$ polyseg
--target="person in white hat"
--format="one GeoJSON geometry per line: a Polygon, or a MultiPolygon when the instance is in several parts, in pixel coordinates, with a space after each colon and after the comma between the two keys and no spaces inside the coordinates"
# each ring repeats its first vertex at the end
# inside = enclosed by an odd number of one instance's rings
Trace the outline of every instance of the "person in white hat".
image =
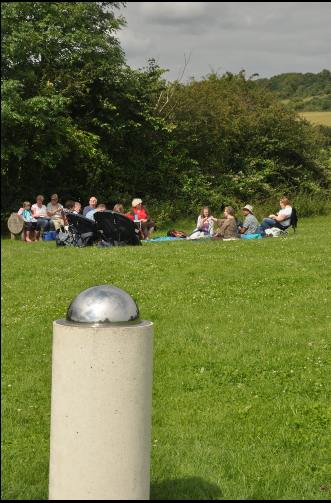
{"type": "Polygon", "coordinates": [[[259,226],[258,221],[254,215],[253,214],[253,207],[250,205],[245,205],[242,209],[243,214],[245,218],[242,229],[238,232],[238,238],[245,238],[243,237],[249,234],[257,234],[258,232],[258,228],[259,226]]]}
{"type": "Polygon", "coordinates": [[[132,200],[132,207],[130,211],[130,215],[137,216],[141,223],[141,227],[145,240],[149,240],[150,236],[155,229],[156,228],[155,224],[151,219],[146,207],[142,205],[142,201],[139,197],[132,200]]]}

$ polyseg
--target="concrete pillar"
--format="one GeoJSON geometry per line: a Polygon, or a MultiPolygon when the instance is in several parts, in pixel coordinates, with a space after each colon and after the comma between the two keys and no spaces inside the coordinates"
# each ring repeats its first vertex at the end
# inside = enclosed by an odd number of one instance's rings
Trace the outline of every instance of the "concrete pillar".
{"type": "Polygon", "coordinates": [[[71,303],[65,319],[55,321],[53,325],[53,343],[49,499],[104,500],[134,500],[149,499],[150,472],[153,338],[153,323],[140,319],[137,306],[131,297],[121,289],[105,285],[84,290],[71,303]]]}

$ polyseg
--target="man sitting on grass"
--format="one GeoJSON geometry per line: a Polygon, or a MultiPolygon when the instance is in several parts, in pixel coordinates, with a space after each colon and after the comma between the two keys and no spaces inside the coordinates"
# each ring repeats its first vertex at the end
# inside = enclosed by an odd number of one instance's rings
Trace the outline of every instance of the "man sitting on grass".
{"type": "Polygon", "coordinates": [[[245,218],[242,229],[238,232],[238,238],[244,238],[246,235],[251,234],[257,234],[258,232],[258,228],[259,226],[258,221],[254,215],[253,214],[253,207],[250,205],[246,205],[242,210],[243,214],[245,218]]]}
{"type": "Polygon", "coordinates": [[[106,210],[106,206],[103,204],[99,204],[96,209],[93,209],[86,214],[85,217],[90,219],[94,221],[95,223],[94,214],[94,213],[98,211],[102,211],[106,210]]]}

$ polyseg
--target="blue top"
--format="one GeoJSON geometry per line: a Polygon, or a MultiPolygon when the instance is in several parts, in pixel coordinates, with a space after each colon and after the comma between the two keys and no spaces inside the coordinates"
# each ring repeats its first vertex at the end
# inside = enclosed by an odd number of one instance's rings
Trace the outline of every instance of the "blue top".
{"type": "Polygon", "coordinates": [[[89,205],[85,207],[84,206],[83,215],[83,216],[87,216],[85,215],[93,209],[90,205],[89,205]]]}
{"type": "Polygon", "coordinates": [[[92,209],[92,210],[88,212],[85,216],[85,217],[94,221],[95,221],[93,214],[94,216],[94,212],[95,214],[98,210],[96,209],[92,209]]]}

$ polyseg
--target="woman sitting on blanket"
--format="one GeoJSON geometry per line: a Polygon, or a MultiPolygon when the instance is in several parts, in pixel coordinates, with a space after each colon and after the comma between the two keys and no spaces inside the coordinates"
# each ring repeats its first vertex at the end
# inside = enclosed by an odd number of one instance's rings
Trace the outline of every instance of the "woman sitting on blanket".
{"type": "Polygon", "coordinates": [[[233,207],[229,206],[224,208],[225,219],[218,219],[210,217],[219,226],[214,235],[211,239],[215,241],[233,239],[237,239],[237,225],[235,217],[234,218],[235,213],[233,207]]]}
{"type": "Polygon", "coordinates": [[[150,236],[155,229],[156,228],[155,223],[151,221],[150,216],[146,208],[147,207],[142,206],[142,200],[138,198],[134,198],[132,202],[132,208],[130,209],[130,213],[134,218],[136,215],[141,222],[141,228],[145,238],[147,241],[150,237],[150,236]]]}
{"type": "Polygon", "coordinates": [[[214,220],[211,214],[211,212],[208,206],[202,207],[202,209],[197,221],[197,225],[193,232],[187,236],[191,239],[196,239],[212,237],[214,229],[214,220]]]}

